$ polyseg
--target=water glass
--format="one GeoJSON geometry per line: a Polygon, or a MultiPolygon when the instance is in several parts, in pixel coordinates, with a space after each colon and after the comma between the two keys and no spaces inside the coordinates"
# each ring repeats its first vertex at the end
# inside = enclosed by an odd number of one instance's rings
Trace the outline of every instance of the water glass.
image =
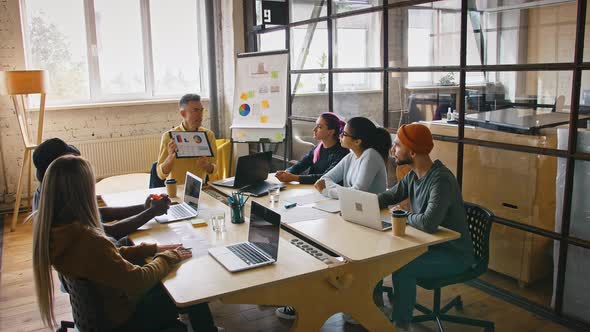
{"type": "Polygon", "coordinates": [[[279,202],[280,194],[280,187],[278,186],[274,187],[271,187],[268,191],[270,203],[277,203],[279,202]]]}
{"type": "Polygon", "coordinates": [[[211,214],[210,220],[213,230],[217,233],[221,233],[226,231],[225,220],[225,213],[222,211],[216,211],[211,214]]]}

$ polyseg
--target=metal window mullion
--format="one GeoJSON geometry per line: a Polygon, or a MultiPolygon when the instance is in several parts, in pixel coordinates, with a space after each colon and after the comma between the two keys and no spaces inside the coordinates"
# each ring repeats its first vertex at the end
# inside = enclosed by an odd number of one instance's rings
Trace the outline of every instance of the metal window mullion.
{"type": "Polygon", "coordinates": [[[149,0],[141,0],[140,4],[142,31],[142,39],[144,63],[145,94],[150,97],[154,97],[155,93],[154,66],[153,61],[151,27],[150,5],[149,0]]]}
{"type": "MultiPolygon", "coordinates": [[[[286,128],[285,129],[286,136],[284,139],[285,144],[283,144],[283,153],[284,157],[283,162],[283,169],[287,169],[287,156],[292,157],[292,141],[291,137],[293,137],[292,132],[292,122],[290,118],[292,114],[292,104],[294,100],[294,95],[291,94],[292,89],[291,88],[291,72],[290,74],[291,66],[291,28],[285,28],[285,49],[288,50],[287,55],[287,89],[286,93],[287,113],[287,118],[285,124],[286,128]]],[[[286,0],[288,23],[291,19],[291,15],[290,4],[288,0],[286,0]]]]}
{"type": "Polygon", "coordinates": [[[97,30],[96,25],[95,13],[94,0],[84,0],[85,18],[87,45],[87,52],[89,76],[90,100],[93,101],[99,100],[102,95],[99,64],[98,57],[97,30]]]}
{"type": "Polygon", "coordinates": [[[383,75],[382,79],[383,87],[383,127],[389,127],[389,88],[389,73],[385,70],[388,66],[389,61],[388,60],[389,55],[388,48],[388,41],[389,37],[388,33],[389,19],[388,0],[384,0],[383,6],[382,17],[382,29],[383,33],[382,43],[383,47],[382,58],[383,59],[382,63],[383,75]]]}
{"type": "MultiPolygon", "coordinates": [[[[582,74],[581,66],[583,62],[584,52],[584,41],[586,14],[587,5],[586,1],[578,1],[577,12],[577,18],[574,55],[574,63],[577,65],[573,72],[569,126],[568,147],[568,156],[566,161],[565,180],[563,198],[562,219],[561,217],[562,224],[561,233],[563,237],[569,237],[571,218],[572,199],[574,183],[573,184],[575,160],[574,157],[577,151],[577,126],[579,111],[579,102],[582,74]]],[[[556,282],[556,291],[555,312],[559,315],[563,315],[563,304],[568,246],[566,243],[560,241],[558,266],[556,282]]]]}
{"type": "Polygon", "coordinates": [[[244,0],[243,5],[243,15],[244,17],[243,22],[244,28],[244,32],[245,52],[254,52],[258,51],[258,46],[259,38],[257,33],[253,29],[256,24],[256,11],[255,0],[244,0]]]}
{"type": "MultiPolygon", "coordinates": [[[[196,12],[196,17],[198,18],[197,29],[197,38],[199,57],[199,73],[198,71],[200,86],[200,93],[209,97],[211,97],[210,84],[210,75],[215,75],[215,71],[208,66],[209,62],[209,57],[208,50],[211,49],[213,58],[215,58],[214,37],[210,44],[210,37],[203,23],[206,23],[208,19],[214,20],[214,17],[207,18],[206,15],[207,8],[204,8],[204,4],[203,1],[197,1],[196,12]]],[[[212,37],[214,33],[215,25],[210,25],[209,28],[213,30],[212,37]]],[[[211,11],[213,11],[213,7],[211,7],[211,11]]],[[[209,3],[208,5],[213,5],[209,3]]]]}
{"type": "Polygon", "coordinates": [[[328,105],[328,112],[334,112],[334,104],[333,100],[334,96],[333,89],[334,89],[333,66],[333,30],[334,20],[335,19],[331,18],[332,14],[332,0],[327,0],[327,12],[328,20],[326,21],[327,25],[328,51],[328,105]]]}
{"type": "MultiPolygon", "coordinates": [[[[468,4],[468,0],[461,0],[461,17],[460,56],[460,63],[459,82],[460,88],[459,93],[459,97],[457,101],[461,105],[458,108],[459,112],[458,135],[459,140],[464,140],[465,112],[465,95],[466,75],[465,66],[466,68],[467,48],[467,26],[468,4]]],[[[464,144],[460,141],[457,146],[457,179],[460,188],[462,188],[464,151],[464,144]]],[[[460,105],[455,105],[456,107],[460,105]]]]}

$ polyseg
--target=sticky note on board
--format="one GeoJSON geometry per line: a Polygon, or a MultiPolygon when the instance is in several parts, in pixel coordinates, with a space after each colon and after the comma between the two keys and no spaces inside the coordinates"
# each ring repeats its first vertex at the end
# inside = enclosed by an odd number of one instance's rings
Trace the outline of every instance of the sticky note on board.
{"type": "Polygon", "coordinates": [[[276,79],[278,78],[278,71],[272,71],[271,74],[271,78],[276,79]]]}
{"type": "Polygon", "coordinates": [[[261,107],[264,108],[269,108],[269,101],[267,100],[262,100],[261,103],[261,107]]]}
{"type": "Polygon", "coordinates": [[[249,90],[248,95],[249,98],[253,98],[254,96],[254,91],[250,91],[249,90]]]}
{"type": "Polygon", "coordinates": [[[246,93],[242,93],[240,96],[241,99],[243,100],[247,100],[248,98],[248,94],[246,93]]]}
{"type": "Polygon", "coordinates": [[[278,141],[282,141],[283,139],[283,134],[281,133],[277,133],[275,136],[275,140],[278,141]]]}
{"type": "Polygon", "coordinates": [[[260,116],[260,122],[263,123],[267,123],[268,121],[268,116],[264,115],[265,116],[260,116]]]}

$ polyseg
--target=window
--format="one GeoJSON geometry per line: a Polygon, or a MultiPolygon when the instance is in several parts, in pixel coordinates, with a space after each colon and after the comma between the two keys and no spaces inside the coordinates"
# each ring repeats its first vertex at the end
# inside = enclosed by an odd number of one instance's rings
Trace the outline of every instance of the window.
{"type": "MultiPolygon", "coordinates": [[[[436,8],[430,8],[426,5],[418,6],[408,10],[408,66],[458,66],[460,59],[460,4],[455,1],[441,1],[436,8]]],[[[477,41],[479,33],[475,22],[468,16],[467,44],[468,56],[467,60],[470,64],[481,65],[477,41]]],[[[408,85],[432,85],[437,84],[446,79],[445,73],[427,72],[413,72],[408,75],[408,85]]],[[[466,76],[466,84],[474,84],[484,82],[484,77],[479,73],[469,72],[466,76]]],[[[457,85],[459,80],[458,76],[451,80],[457,85]]]]}
{"type": "Polygon", "coordinates": [[[179,0],[172,2],[161,0],[137,0],[133,1],[97,0],[76,1],[66,0],[45,1],[39,0],[25,0],[25,45],[28,68],[48,69],[51,80],[51,91],[47,99],[47,105],[61,105],[100,102],[171,98],[176,98],[184,93],[191,92],[207,95],[206,41],[204,11],[204,1],[179,0]]]}

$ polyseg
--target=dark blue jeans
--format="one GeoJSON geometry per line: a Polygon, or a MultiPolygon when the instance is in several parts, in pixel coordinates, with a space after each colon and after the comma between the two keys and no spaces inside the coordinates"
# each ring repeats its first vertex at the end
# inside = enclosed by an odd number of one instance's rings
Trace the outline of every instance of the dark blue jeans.
{"type": "Polygon", "coordinates": [[[393,295],[393,309],[392,318],[394,322],[398,322],[403,324],[411,322],[413,310],[416,302],[416,295],[417,279],[432,278],[432,279],[448,277],[459,274],[467,270],[470,266],[471,262],[466,262],[463,258],[456,254],[440,249],[431,249],[394,273],[392,275],[394,292],[393,295]]]}
{"type": "Polygon", "coordinates": [[[195,305],[185,309],[179,310],[160,284],[145,294],[137,306],[136,310],[129,320],[116,330],[119,331],[144,331],[148,332],[153,331],[160,331],[168,327],[175,326],[180,322],[177,319],[179,312],[183,312],[188,313],[194,332],[216,332],[217,330],[207,302],[195,305]]]}

